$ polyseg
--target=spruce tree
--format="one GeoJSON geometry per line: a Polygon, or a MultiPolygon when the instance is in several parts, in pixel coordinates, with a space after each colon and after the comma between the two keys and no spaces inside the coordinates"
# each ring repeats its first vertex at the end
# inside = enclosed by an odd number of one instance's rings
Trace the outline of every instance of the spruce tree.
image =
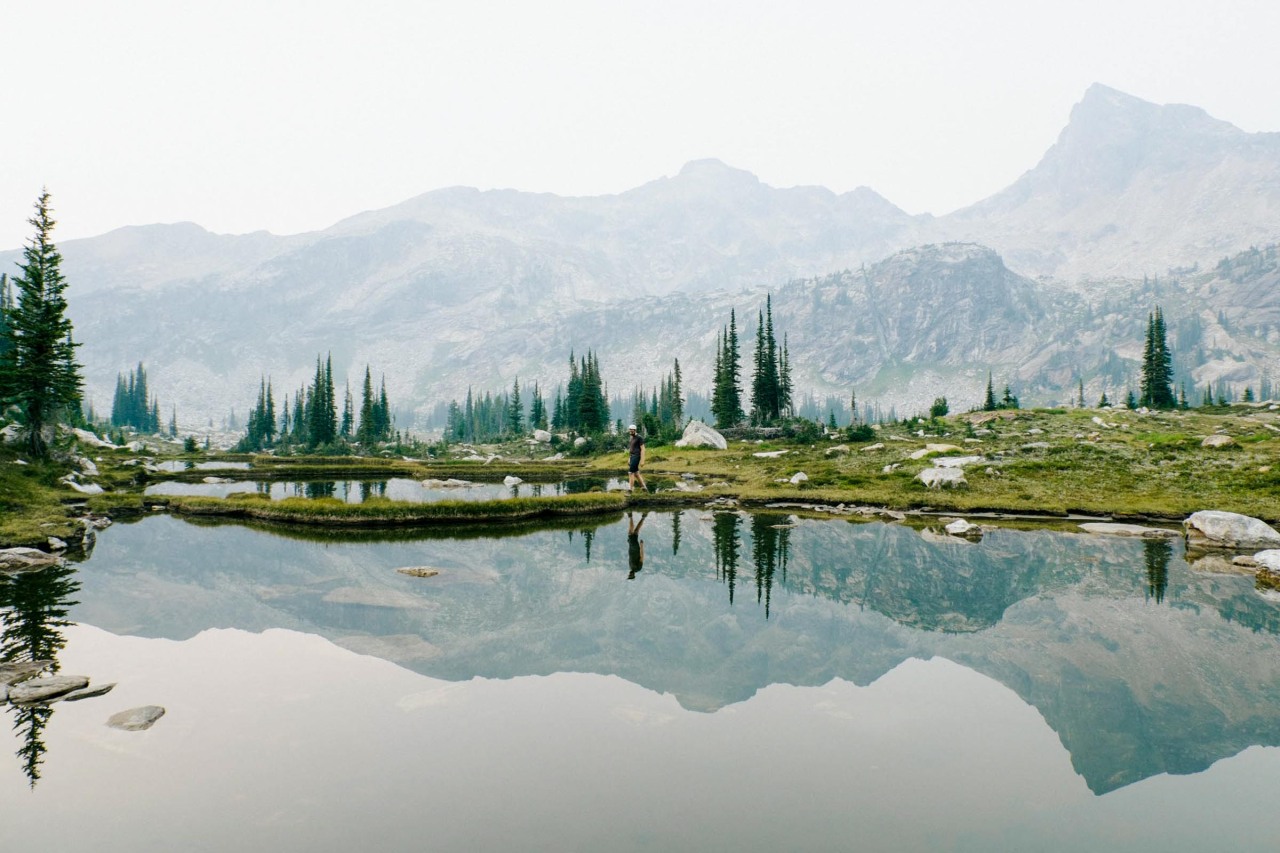
{"type": "Polygon", "coordinates": [[[54,221],[51,214],[49,192],[44,190],[35,204],[35,214],[29,221],[36,233],[24,248],[20,274],[15,281],[17,292],[16,306],[6,312],[4,356],[0,364],[0,403],[15,403],[27,428],[29,448],[33,456],[44,457],[48,450],[43,433],[45,428],[80,408],[82,384],[75,356],[76,343],[72,340],[72,323],[66,315],[66,281],[60,270],[62,258],[51,238],[54,221]]]}
{"type": "Polygon", "coordinates": [[[1145,339],[1139,390],[1139,405],[1164,409],[1173,408],[1176,404],[1172,388],[1172,357],[1167,344],[1166,328],[1161,309],[1157,306],[1149,315],[1145,339]]]}
{"type": "Polygon", "coordinates": [[[992,375],[989,370],[988,381],[986,388],[986,393],[983,406],[983,411],[994,411],[998,408],[998,404],[995,395],[992,375]]]}
{"type": "Polygon", "coordinates": [[[507,423],[507,432],[513,436],[517,436],[523,433],[523,406],[520,394],[518,376],[514,381],[511,394],[508,400],[507,423]]]}

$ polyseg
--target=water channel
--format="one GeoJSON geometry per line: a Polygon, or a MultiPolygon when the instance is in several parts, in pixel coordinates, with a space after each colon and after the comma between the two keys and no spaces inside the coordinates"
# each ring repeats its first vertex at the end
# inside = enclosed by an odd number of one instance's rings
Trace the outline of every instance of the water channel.
{"type": "Polygon", "coordinates": [[[0,758],[0,849],[93,850],[734,850],[1267,850],[1274,844],[1270,809],[1280,755],[1280,605],[1256,592],[1249,576],[1209,574],[1188,566],[1180,542],[1110,538],[1044,530],[995,530],[975,544],[900,525],[687,510],[551,526],[333,535],[185,521],[160,514],[108,528],[85,563],[0,579],[4,658],[56,657],[61,672],[119,684],[109,695],[68,704],[1,709],[13,733],[0,758]],[[147,732],[121,732],[103,725],[113,712],[152,703],[168,713],[147,732]],[[396,572],[406,566],[431,566],[441,573],[424,579],[396,572]]]}

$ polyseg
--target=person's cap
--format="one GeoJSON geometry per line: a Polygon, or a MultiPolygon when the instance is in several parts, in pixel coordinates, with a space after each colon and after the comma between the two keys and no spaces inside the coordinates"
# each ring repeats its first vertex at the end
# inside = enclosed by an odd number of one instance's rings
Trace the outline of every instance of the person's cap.
{"type": "Polygon", "coordinates": [[[627,427],[629,431],[636,431],[637,428],[635,424],[631,424],[627,427]]]}

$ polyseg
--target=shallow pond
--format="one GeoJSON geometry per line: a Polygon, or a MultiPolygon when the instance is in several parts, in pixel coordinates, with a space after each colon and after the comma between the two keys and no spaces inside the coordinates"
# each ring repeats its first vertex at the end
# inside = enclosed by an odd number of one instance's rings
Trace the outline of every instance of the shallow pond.
{"type": "Polygon", "coordinates": [[[247,462],[223,461],[214,461],[198,462],[186,460],[171,460],[154,464],[155,470],[167,472],[200,471],[209,471],[250,470],[252,465],[247,462]]]}
{"type": "Polygon", "coordinates": [[[1255,593],[1250,577],[1202,574],[1187,566],[1180,545],[1040,531],[997,531],[972,544],[892,525],[691,511],[648,514],[632,540],[626,518],[545,529],[366,534],[354,539],[153,517],[107,529],[86,564],[0,580],[4,657],[57,657],[61,672],[119,684],[107,696],[31,709],[9,708],[13,757],[0,766],[0,843],[4,849],[405,850],[1271,850],[1271,800],[1280,754],[1280,606],[1255,593]],[[103,725],[112,713],[150,703],[168,711],[148,732],[122,732],[103,725]],[[406,566],[432,566],[440,574],[421,579],[396,572],[406,566]]]}
{"type": "MultiPolygon", "coordinates": [[[[521,483],[509,486],[502,483],[468,482],[464,485],[447,484],[442,480],[418,480],[403,478],[392,478],[380,480],[269,481],[242,480],[216,483],[167,481],[147,486],[145,494],[156,495],[227,497],[234,494],[255,494],[269,497],[273,500],[297,497],[310,498],[335,498],[348,503],[360,503],[374,496],[403,502],[476,501],[526,497],[553,496],[582,493],[594,490],[617,491],[627,488],[627,480],[616,478],[581,478],[551,483],[521,483]]],[[[671,488],[675,481],[657,480],[649,484],[652,488],[671,488]]]]}

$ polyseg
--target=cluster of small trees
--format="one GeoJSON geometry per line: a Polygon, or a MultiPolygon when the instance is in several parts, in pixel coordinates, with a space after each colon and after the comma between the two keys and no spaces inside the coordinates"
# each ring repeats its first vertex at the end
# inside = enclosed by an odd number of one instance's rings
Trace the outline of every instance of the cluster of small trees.
{"type": "Polygon", "coordinates": [[[129,427],[140,433],[157,433],[160,429],[160,413],[158,401],[149,394],[146,371],[143,364],[139,363],[136,369],[127,374],[118,374],[116,387],[113,399],[110,422],[113,427],[129,427]]]}
{"type": "Polygon", "coordinates": [[[20,271],[11,288],[6,275],[0,283],[0,410],[13,404],[27,429],[29,450],[37,457],[47,456],[48,448],[44,433],[46,427],[62,420],[81,422],[81,379],[71,321],[66,315],[66,281],[60,268],[62,258],[52,239],[53,221],[48,190],[42,191],[35,205],[35,214],[29,221],[36,232],[24,248],[20,271]]]}
{"type": "MultiPolygon", "coordinates": [[[[464,407],[455,400],[449,404],[444,436],[449,441],[481,442],[519,435],[524,429],[523,403],[518,377],[513,384],[512,392],[493,395],[488,392],[482,397],[476,396],[469,387],[464,407]]],[[[541,391],[535,382],[530,403],[529,427],[537,429],[546,427],[546,408],[541,391]]]]}
{"type": "Polygon", "coordinates": [[[333,376],[332,359],[330,354],[323,362],[317,355],[315,374],[311,384],[300,387],[294,396],[291,410],[288,394],[283,398],[280,417],[277,423],[273,388],[269,379],[262,379],[256,404],[249,411],[246,433],[237,446],[240,452],[251,452],[273,447],[319,449],[344,448],[354,442],[366,447],[392,438],[393,426],[384,378],[379,393],[374,391],[370,368],[366,366],[358,422],[350,387],[346,389],[341,417],[338,412],[333,376]]]}
{"type": "Polygon", "coordinates": [[[1018,398],[1013,394],[1010,385],[1006,383],[1001,397],[996,399],[992,375],[989,373],[982,411],[992,411],[1006,409],[1018,409],[1020,406],[1018,398]]]}
{"type": "Polygon", "coordinates": [[[640,387],[635,390],[632,401],[632,419],[646,436],[664,439],[673,438],[681,432],[684,426],[684,403],[680,362],[675,358],[672,370],[658,387],[652,389],[648,396],[640,387]]]}
{"type": "Polygon", "coordinates": [[[598,357],[589,350],[578,362],[571,352],[569,360],[570,373],[563,397],[558,390],[552,413],[551,424],[554,429],[576,432],[585,435],[593,435],[603,433],[608,429],[610,421],[610,411],[604,383],[602,379],[598,357]]]}
{"type": "MultiPolygon", "coordinates": [[[[771,295],[768,295],[764,311],[759,312],[752,374],[750,423],[757,426],[773,425],[794,415],[792,377],[785,335],[780,348],[777,341],[772,316],[771,295]]],[[[716,426],[723,429],[738,425],[746,419],[740,386],[741,364],[735,312],[731,310],[730,323],[722,329],[718,340],[711,406],[716,426]]]]}

